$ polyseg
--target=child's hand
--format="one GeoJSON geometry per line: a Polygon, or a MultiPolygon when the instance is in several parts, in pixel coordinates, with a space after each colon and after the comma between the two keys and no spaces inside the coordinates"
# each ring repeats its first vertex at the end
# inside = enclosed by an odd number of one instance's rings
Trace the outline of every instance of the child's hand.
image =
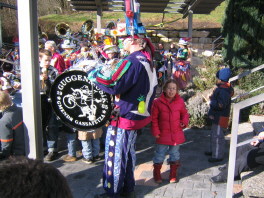
{"type": "Polygon", "coordinates": [[[185,128],[185,125],[182,123],[180,123],[180,127],[183,128],[185,128]]]}
{"type": "Polygon", "coordinates": [[[255,140],[250,143],[252,146],[257,146],[259,144],[259,140],[255,140]]]}
{"type": "Polygon", "coordinates": [[[44,73],[45,74],[41,74],[41,80],[47,80],[48,79],[48,75],[44,73]]]}
{"type": "Polygon", "coordinates": [[[156,135],[155,138],[158,138],[156,139],[160,138],[160,135],[156,135]]]}

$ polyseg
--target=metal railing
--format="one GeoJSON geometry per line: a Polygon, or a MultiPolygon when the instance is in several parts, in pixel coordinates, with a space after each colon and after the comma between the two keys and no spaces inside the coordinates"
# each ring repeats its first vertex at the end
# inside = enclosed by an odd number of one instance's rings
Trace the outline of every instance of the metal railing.
{"type": "Polygon", "coordinates": [[[263,69],[264,69],[264,64],[261,65],[256,67],[250,70],[244,72],[240,74],[229,79],[229,82],[232,82],[241,78],[255,72],[260,70],[263,69]]]}
{"type": "MultiPolygon", "coordinates": [[[[229,81],[230,83],[235,81],[241,78],[253,73],[262,69],[264,69],[264,64],[261,65],[256,67],[250,70],[244,72],[240,74],[229,79],[229,81]]],[[[252,93],[264,88],[264,84],[263,86],[261,86],[246,93],[244,93],[235,97],[232,98],[232,102],[233,102],[237,99],[243,97],[244,97],[252,93]]]]}
{"type": "Polygon", "coordinates": [[[222,35],[221,35],[215,39],[212,43],[212,50],[213,52],[216,48],[217,47],[223,43],[221,42],[220,44],[219,42],[217,46],[215,43],[222,38],[222,35]]]}
{"type": "MultiPolygon", "coordinates": [[[[235,165],[236,155],[237,144],[238,132],[239,120],[240,114],[240,110],[253,105],[264,101],[264,93],[255,96],[247,99],[237,103],[234,103],[233,108],[232,122],[231,137],[230,148],[229,155],[228,170],[227,187],[226,194],[226,198],[232,198],[233,194],[234,176],[235,165]]],[[[239,79],[252,73],[260,70],[264,68],[264,64],[259,66],[251,70],[245,72],[234,77],[229,80],[229,82],[232,82],[239,79]]],[[[255,89],[249,92],[248,93],[247,95],[252,92],[260,89],[264,87],[262,86],[260,87],[255,89]]]]}
{"type": "Polygon", "coordinates": [[[229,155],[228,170],[227,189],[226,194],[226,198],[232,198],[233,194],[234,175],[235,165],[236,154],[237,142],[238,130],[239,122],[240,110],[242,109],[253,105],[264,101],[264,94],[261,94],[245,100],[237,103],[233,105],[232,127],[231,134],[231,139],[229,155]]]}

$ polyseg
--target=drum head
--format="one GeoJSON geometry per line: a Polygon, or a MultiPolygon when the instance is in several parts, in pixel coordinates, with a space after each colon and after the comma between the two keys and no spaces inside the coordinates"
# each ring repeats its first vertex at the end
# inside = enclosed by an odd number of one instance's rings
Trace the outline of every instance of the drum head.
{"type": "Polygon", "coordinates": [[[98,128],[102,126],[109,120],[111,112],[111,102],[110,95],[106,93],[100,89],[95,85],[89,81],[85,72],[75,70],[77,71],[69,71],[64,73],[57,77],[53,84],[51,88],[50,96],[52,103],[52,107],[56,114],[61,120],[62,122],[71,127],[83,131],[98,128]]]}

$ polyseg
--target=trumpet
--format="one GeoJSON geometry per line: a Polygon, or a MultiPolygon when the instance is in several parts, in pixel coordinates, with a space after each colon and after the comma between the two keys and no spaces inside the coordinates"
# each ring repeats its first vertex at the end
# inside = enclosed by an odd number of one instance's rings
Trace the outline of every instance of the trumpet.
{"type": "Polygon", "coordinates": [[[55,31],[56,35],[60,38],[70,38],[72,32],[68,24],[67,24],[63,22],[62,23],[58,23],[55,27],[55,31]]]}

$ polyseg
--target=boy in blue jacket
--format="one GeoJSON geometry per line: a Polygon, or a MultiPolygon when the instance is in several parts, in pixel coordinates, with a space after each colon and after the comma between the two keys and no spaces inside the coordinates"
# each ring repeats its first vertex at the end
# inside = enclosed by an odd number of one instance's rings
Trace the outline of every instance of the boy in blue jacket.
{"type": "Polygon", "coordinates": [[[210,107],[208,115],[210,120],[212,121],[211,138],[210,147],[208,152],[205,152],[205,155],[210,155],[211,157],[207,160],[210,162],[219,162],[223,160],[224,156],[225,145],[224,130],[228,125],[229,118],[231,105],[231,98],[234,93],[234,91],[230,83],[228,83],[229,79],[231,75],[231,71],[230,68],[224,68],[220,70],[216,73],[217,81],[217,88],[213,92],[213,93],[210,97],[210,107]]]}

